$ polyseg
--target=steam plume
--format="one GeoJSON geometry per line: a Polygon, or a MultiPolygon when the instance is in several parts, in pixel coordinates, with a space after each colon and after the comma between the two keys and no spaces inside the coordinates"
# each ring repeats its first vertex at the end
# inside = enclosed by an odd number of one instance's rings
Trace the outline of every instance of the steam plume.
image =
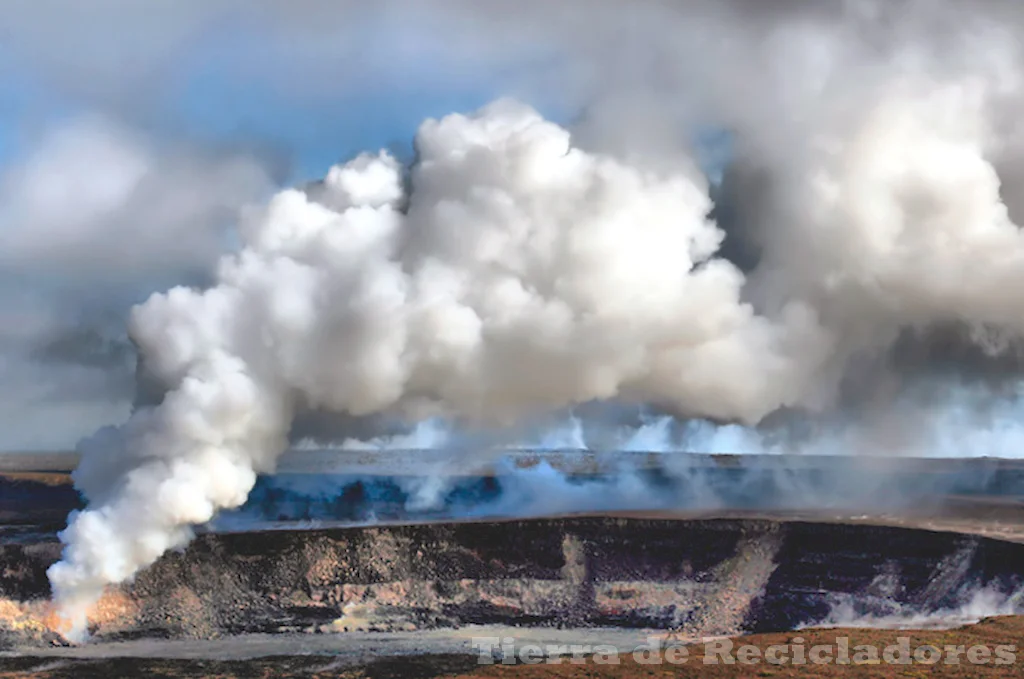
{"type": "Polygon", "coordinates": [[[104,451],[85,456],[75,479],[92,506],[72,519],[65,533],[66,557],[49,572],[59,601],[77,618],[108,582],[120,582],[190,537],[189,527],[245,500],[258,472],[270,471],[284,447],[292,414],[299,404],[359,414],[398,408],[414,414],[444,413],[472,422],[503,425],[545,409],[619,396],[672,403],[695,414],[754,422],[777,407],[796,402],[815,364],[806,358],[825,343],[810,311],[795,305],[773,320],[757,315],[740,300],[741,274],[730,264],[713,256],[722,236],[706,216],[711,206],[704,186],[691,175],[658,175],[570,147],[569,133],[520,104],[503,100],[470,117],[456,115],[424,124],[416,141],[420,157],[406,194],[400,166],[387,155],[363,156],[330,172],[319,204],[297,190],[284,191],[244,226],[245,249],[220,263],[217,285],[202,292],[179,287],[136,308],[130,329],[150,370],[171,389],[159,407],[138,411],[125,427],[90,443],[104,451]]]}
{"type": "MultiPolygon", "coordinates": [[[[81,635],[85,610],[108,583],[119,583],[191,537],[191,527],[245,501],[258,473],[273,471],[297,412],[324,410],[354,415],[397,414],[410,421],[441,416],[467,427],[500,428],[578,404],[615,399],[656,405],[682,415],[754,425],[781,408],[823,410],[838,402],[849,367],[892,346],[904,329],[954,323],[1019,339],[1024,329],[1024,243],[1007,205],[1016,160],[1012,112],[1020,107],[1015,43],[991,25],[971,43],[985,57],[940,58],[914,35],[899,36],[883,59],[861,59],[868,47],[850,25],[795,21],[753,42],[768,71],[790,65],[759,108],[710,93],[718,124],[734,130],[739,163],[766,170],[766,184],[743,209],[750,219],[737,234],[759,261],[748,277],[718,253],[726,235],[709,216],[713,207],[708,183],[682,151],[667,160],[632,145],[628,126],[605,153],[574,147],[570,133],[521,103],[501,100],[473,114],[426,121],[415,138],[419,158],[408,174],[389,154],[365,155],[331,170],[317,191],[285,190],[243,221],[241,252],[222,259],[209,290],[176,288],[135,308],[130,327],[148,371],[167,391],[159,405],[140,408],[122,428],[102,432],[85,444],[76,482],[91,504],[64,531],[65,557],[49,573],[59,605],[81,635]],[[824,63],[820,71],[806,66],[808,53],[824,63]]],[[[723,67],[723,86],[734,96],[748,86],[723,67]]]]}

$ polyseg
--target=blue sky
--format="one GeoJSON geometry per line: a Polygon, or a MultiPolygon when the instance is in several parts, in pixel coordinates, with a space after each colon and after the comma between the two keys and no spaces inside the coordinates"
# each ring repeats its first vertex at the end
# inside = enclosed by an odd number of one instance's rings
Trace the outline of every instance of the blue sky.
{"type": "Polygon", "coordinates": [[[364,150],[386,147],[409,151],[415,130],[424,118],[475,109],[503,93],[499,73],[484,73],[447,82],[435,76],[444,66],[414,63],[405,72],[391,72],[385,83],[343,84],[335,89],[328,86],[311,97],[281,91],[282,74],[271,71],[258,73],[244,67],[265,49],[254,36],[221,36],[212,44],[193,45],[186,56],[158,76],[166,80],[152,99],[129,107],[118,102],[108,106],[63,92],[0,47],[0,108],[0,166],[31,150],[27,139],[64,119],[103,109],[158,138],[169,140],[181,139],[231,148],[251,147],[274,156],[289,172],[281,179],[286,183],[322,176],[331,165],[364,150]]]}

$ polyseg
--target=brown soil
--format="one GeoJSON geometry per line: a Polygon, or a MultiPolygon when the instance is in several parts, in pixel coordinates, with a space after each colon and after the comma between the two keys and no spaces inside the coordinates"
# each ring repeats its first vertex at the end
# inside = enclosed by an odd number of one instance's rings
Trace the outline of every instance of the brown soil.
{"type": "Polygon", "coordinates": [[[0,472],[0,477],[13,481],[18,481],[39,483],[48,486],[57,486],[70,485],[72,481],[71,475],[67,473],[55,472],[0,472]]]}

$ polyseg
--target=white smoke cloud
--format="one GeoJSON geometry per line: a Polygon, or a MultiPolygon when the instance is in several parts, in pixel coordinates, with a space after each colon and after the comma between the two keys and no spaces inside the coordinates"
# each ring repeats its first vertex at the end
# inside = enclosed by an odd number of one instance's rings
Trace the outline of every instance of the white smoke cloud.
{"type": "Polygon", "coordinates": [[[907,629],[917,630],[924,629],[944,630],[975,624],[986,617],[1019,615],[1024,608],[1024,589],[1009,593],[992,585],[985,587],[966,588],[956,596],[960,602],[956,605],[929,610],[925,608],[891,601],[883,602],[887,612],[868,612],[858,609],[858,602],[854,598],[838,600],[824,619],[806,627],[819,628],[836,628],[907,629]]]}
{"type": "MultiPolygon", "coordinates": [[[[190,526],[243,503],[258,473],[273,471],[296,413],[314,409],[358,416],[385,413],[412,421],[444,416],[456,427],[503,428],[592,401],[651,403],[684,416],[739,423],[703,432],[751,449],[765,446],[750,426],[782,408],[827,409],[839,400],[842,380],[859,359],[888,351],[903,329],[955,323],[1021,336],[1018,261],[1024,252],[1009,206],[1016,158],[1012,112],[1020,109],[1019,54],[995,10],[979,19],[962,16],[962,3],[950,0],[927,30],[965,26],[945,52],[914,23],[928,3],[841,3],[841,10],[802,10],[806,3],[773,3],[762,24],[740,21],[731,9],[694,8],[689,31],[705,58],[667,66],[659,86],[694,78],[682,91],[706,88],[699,100],[681,106],[677,88],[586,119],[586,148],[574,147],[569,132],[524,105],[503,99],[477,113],[424,122],[417,137],[418,160],[410,176],[387,154],[365,155],[331,171],[316,198],[286,189],[242,221],[242,250],[221,260],[209,289],[175,288],[134,309],[130,327],[150,373],[169,390],[160,405],[139,409],[127,424],[86,442],[76,482],[91,504],[68,523],[64,560],[50,570],[55,596],[80,635],[85,610],[107,584],[120,582],[191,537],[190,526]],[[768,173],[744,230],[762,256],[749,278],[718,254],[725,235],[710,218],[711,192],[678,138],[659,150],[660,124],[708,117],[735,134],[738,158],[768,173]]],[[[657,64],[693,53],[661,40],[658,18],[689,16],[665,3],[645,2],[627,41],[602,54],[636,55],[637,37],[651,37],[657,64]]],[[[566,43],[574,53],[588,54],[604,34],[598,30],[566,43]]],[[[628,79],[606,59],[608,95],[628,79]]],[[[603,2],[586,24],[593,29],[613,11],[603,2]]],[[[427,506],[438,488],[412,489],[427,506]]],[[[624,478],[625,496],[639,491],[624,478]]],[[[558,440],[579,443],[579,431],[558,440]]]]}
{"type": "Polygon", "coordinates": [[[134,360],[124,328],[128,309],[155,289],[179,282],[202,283],[219,255],[229,246],[231,225],[240,206],[269,194],[269,181],[259,162],[243,156],[215,156],[189,149],[168,149],[105,118],[89,117],[70,120],[45,131],[24,156],[0,170],[0,383],[4,386],[0,412],[0,448],[57,448],[95,431],[98,422],[121,422],[128,416],[133,392],[134,360]]]}
{"type": "Polygon", "coordinates": [[[824,140],[800,166],[795,185],[779,192],[794,204],[780,207],[779,225],[762,268],[767,282],[787,298],[802,293],[817,300],[817,306],[856,343],[868,332],[947,320],[964,320],[979,325],[990,324],[1020,332],[1019,301],[1007,291],[1016,286],[1023,241],[1002,200],[1000,177],[989,154],[997,139],[989,123],[986,82],[969,81],[947,84],[917,83],[884,95],[857,125],[824,140]],[[804,263],[802,267],[782,266],[796,260],[804,263]]]}
{"type": "Polygon", "coordinates": [[[666,402],[695,414],[754,421],[783,404],[795,403],[814,365],[809,356],[826,344],[808,311],[795,306],[775,321],[757,315],[739,299],[742,276],[727,262],[712,258],[722,235],[705,217],[710,208],[705,186],[693,175],[658,175],[570,147],[569,133],[522,105],[503,100],[472,116],[455,115],[424,124],[416,140],[420,158],[412,177],[414,192],[406,196],[400,167],[389,156],[363,156],[328,174],[321,204],[298,191],[283,191],[243,226],[244,250],[220,261],[217,285],[204,291],[178,287],[136,308],[130,328],[151,372],[171,388],[160,407],[138,411],[121,431],[103,435],[87,446],[75,481],[93,505],[69,522],[65,560],[50,570],[55,594],[74,616],[110,582],[119,582],[189,538],[189,525],[210,520],[218,509],[241,505],[258,472],[270,471],[285,446],[291,415],[299,403],[358,415],[396,409],[411,414],[438,412],[472,423],[501,425],[549,409],[615,396],[666,402]]]}
{"type": "Polygon", "coordinates": [[[150,283],[168,282],[187,276],[205,275],[225,248],[238,208],[269,193],[269,178],[256,159],[244,157],[206,157],[202,154],[163,149],[139,135],[103,118],[80,118],[61,125],[46,133],[23,162],[5,170],[0,188],[0,219],[6,226],[0,233],[0,264],[7,270],[47,271],[49,275],[81,282],[86,276],[106,286],[124,281],[137,285],[140,278],[148,277],[150,283]]]}

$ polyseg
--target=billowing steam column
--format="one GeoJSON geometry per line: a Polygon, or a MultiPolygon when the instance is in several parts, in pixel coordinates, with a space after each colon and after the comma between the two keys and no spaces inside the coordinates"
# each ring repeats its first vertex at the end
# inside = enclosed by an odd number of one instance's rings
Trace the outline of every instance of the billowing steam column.
{"type": "Polygon", "coordinates": [[[798,404],[830,343],[813,313],[800,305],[788,305],[772,318],[759,316],[739,298],[744,276],[716,254],[723,235],[707,217],[711,205],[703,179],[687,172],[657,173],[572,148],[568,132],[514,101],[500,101],[471,116],[454,115],[424,123],[416,139],[419,158],[407,192],[402,169],[389,155],[363,156],[330,171],[317,202],[299,190],[282,191],[263,212],[242,224],[243,250],[220,261],[215,287],[202,291],[178,287],[134,309],[130,329],[150,371],[168,389],[162,403],[139,408],[122,428],[103,431],[82,444],[83,459],[74,479],[90,503],[63,531],[64,557],[48,571],[56,599],[76,639],[84,637],[87,611],[108,584],[122,583],[166,551],[189,542],[192,527],[244,502],[258,472],[270,472],[283,449],[295,404],[357,415],[391,410],[415,417],[443,413],[471,422],[508,424],[525,415],[581,402],[618,397],[674,404],[685,413],[753,422],[782,404],[798,404]]]}

